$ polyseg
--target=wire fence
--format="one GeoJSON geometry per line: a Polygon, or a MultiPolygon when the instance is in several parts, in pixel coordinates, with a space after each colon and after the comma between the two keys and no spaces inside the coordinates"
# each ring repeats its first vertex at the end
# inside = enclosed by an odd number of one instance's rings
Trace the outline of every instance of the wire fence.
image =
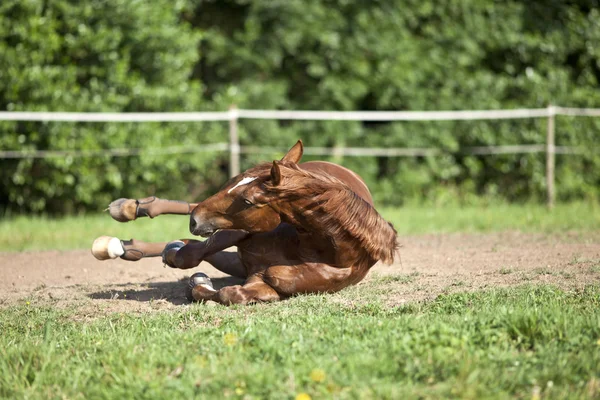
{"type": "MultiPolygon", "coordinates": [[[[562,115],[567,116],[600,117],[600,109],[549,106],[546,108],[499,110],[425,111],[359,111],[353,112],[319,111],[251,110],[233,108],[224,112],[180,112],[158,113],[88,113],[66,112],[0,112],[0,121],[79,122],[182,122],[229,121],[229,142],[195,146],[183,146],[152,149],[132,148],[122,148],[87,150],[34,150],[0,151],[0,159],[50,158],[57,157],[96,157],[105,156],[120,157],[140,155],[157,155],[208,152],[228,151],[230,155],[230,175],[234,176],[240,173],[240,154],[266,154],[285,151],[287,149],[272,147],[244,146],[240,145],[238,134],[238,120],[243,119],[349,121],[379,121],[383,122],[402,121],[441,121],[522,119],[543,118],[547,119],[546,144],[470,147],[461,149],[459,153],[477,155],[546,153],[547,204],[552,207],[555,195],[554,180],[555,154],[582,154],[584,149],[577,147],[555,146],[555,116],[562,115]]],[[[341,156],[359,157],[364,156],[389,157],[415,157],[436,156],[447,152],[438,148],[360,148],[350,147],[330,148],[306,146],[303,151],[308,155],[341,156]]]]}

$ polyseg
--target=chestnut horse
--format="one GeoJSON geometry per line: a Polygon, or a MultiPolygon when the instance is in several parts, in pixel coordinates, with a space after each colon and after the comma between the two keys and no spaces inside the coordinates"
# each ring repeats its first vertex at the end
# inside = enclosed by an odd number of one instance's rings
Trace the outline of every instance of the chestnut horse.
{"type": "Polygon", "coordinates": [[[335,292],[362,280],[373,265],[378,261],[392,263],[398,246],[396,232],[391,224],[383,219],[375,209],[368,188],[357,174],[341,166],[327,162],[318,161],[299,164],[303,151],[302,141],[298,141],[280,161],[258,165],[229,180],[218,193],[200,203],[189,203],[159,199],[154,197],[139,200],[119,199],[110,204],[109,209],[114,219],[123,222],[145,216],[154,217],[160,214],[190,214],[190,233],[209,238],[204,241],[186,240],[163,243],[146,243],[135,240],[124,241],[104,236],[95,240],[92,252],[98,259],[121,258],[134,261],[144,257],[162,256],[165,263],[171,267],[185,269],[194,267],[205,260],[224,273],[246,279],[244,285],[228,286],[216,291],[205,274],[194,274],[190,279],[189,300],[202,301],[210,300],[223,304],[242,304],[280,300],[299,293],[335,292]],[[223,251],[232,246],[237,246],[237,253],[223,251]]]}

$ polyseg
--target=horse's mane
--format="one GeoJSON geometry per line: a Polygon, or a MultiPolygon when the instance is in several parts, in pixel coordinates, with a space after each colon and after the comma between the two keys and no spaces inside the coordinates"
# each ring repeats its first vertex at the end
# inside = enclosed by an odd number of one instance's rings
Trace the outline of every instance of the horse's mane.
{"type": "MultiPolygon", "coordinates": [[[[340,180],[326,173],[310,172],[300,169],[297,164],[289,163],[279,163],[282,179],[281,183],[275,186],[268,180],[264,182],[266,190],[277,194],[280,199],[307,201],[302,206],[304,210],[303,217],[307,222],[318,223],[319,229],[323,230],[326,235],[335,238],[344,238],[358,242],[371,258],[388,263],[393,262],[398,246],[396,232],[392,224],[383,219],[379,213],[367,202],[359,196],[340,180]]],[[[255,168],[261,169],[267,166],[262,165],[255,168]]]]}

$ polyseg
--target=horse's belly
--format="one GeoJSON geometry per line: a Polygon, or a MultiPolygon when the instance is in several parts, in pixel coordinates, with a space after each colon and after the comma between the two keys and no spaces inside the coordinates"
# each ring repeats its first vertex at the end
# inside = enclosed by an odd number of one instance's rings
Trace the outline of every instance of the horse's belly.
{"type": "MultiPolygon", "coordinates": [[[[334,292],[361,281],[369,270],[370,265],[356,266],[343,268],[335,266],[336,252],[332,245],[327,243],[327,239],[316,240],[308,233],[298,233],[295,227],[284,223],[274,230],[266,233],[255,234],[238,245],[238,254],[249,276],[258,273],[262,273],[270,267],[277,267],[284,270],[289,267],[296,271],[301,272],[302,282],[295,282],[292,287],[306,293],[319,292],[334,292]]],[[[285,288],[276,288],[279,292],[286,293],[285,288]]]]}
{"type": "Polygon", "coordinates": [[[249,275],[258,272],[262,271],[271,266],[278,265],[291,265],[298,260],[298,254],[299,240],[297,232],[293,226],[286,224],[282,224],[273,231],[263,233],[255,234],[238,245],[238,254],[249,275]]]}

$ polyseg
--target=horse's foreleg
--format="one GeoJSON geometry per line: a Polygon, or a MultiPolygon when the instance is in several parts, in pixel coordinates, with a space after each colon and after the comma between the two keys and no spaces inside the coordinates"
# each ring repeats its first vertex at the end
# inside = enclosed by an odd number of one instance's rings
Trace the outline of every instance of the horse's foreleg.
{"type": "Polygon", "coordinates": [[[246,277],[246,271],[236,253],[221,251],[237,244],[249,234],[242,231],[224,230],[216,233],[205,241],[186,239],[167,242],[150,243],[137,240],[121,240],[115,237],[103,236],[96,239],[92,246],[92,254],[100,260],[114,259],[118,257],[130,261],[136,261],[142,258],[162,256],[163,262],[173,268],[186,269],[193,268],[205,260],[220,270],[233,276],[246,277]]]}
{"type": "Polygon", "coordinates": [[[196,207],[198,203],[189,203],[181,201],[161,199],[153,196],[142,199],[128,199],[122,198],[111,202],[108,208],[110,214],[112,218],[120,222],[125,222],[132,221],[140,217],[148,217],[153,218],[162,214],[174,214],[185,215],[190,214],[192,210],[196,207]]]}
{"type": "Polygon", "coordinates": [[[130,261],[136,261],[146,257],[160,257],[168,242],[149,243],[133,239],[129,240],[121,240],[115,237],[101,236],[95,240],[92,246],[92,253],[97,259],[101,260],[114,259],[118,257],[130,261]]]}
{"type": "Polygon", "coordinates": [[[190,279],[190,290],[187,297],[192,301],[214,301],[223,305],[242,304],[242,305],[259,302],[268,302],[281,300],[281,296],[270,286],[263,282],[261,277],[256,275],[248,279],[244,285],[226,286],[219,290],[214,290],[210,281],[205,275],[200,273],[193,275],[190,279]]]}
{"type": "Polygon", "coordinates": [[[171,267],[185,269],[197,266],[201,261],[205,260],[212,264],[218,269],[231,275],[244,277],[246,276],[245,269],[241,266],[241,262],[237,254],[222,252],[224,250],[235,245],[248,236],[247,232],[235,230],[223,230],[217,232],[205,241],[188,240],[185,246],[173,246],[173,248],[167,249],[163,255],[163,261],[171,267]],[[228,267],[230,263],[233,267],[228,267]]]}

